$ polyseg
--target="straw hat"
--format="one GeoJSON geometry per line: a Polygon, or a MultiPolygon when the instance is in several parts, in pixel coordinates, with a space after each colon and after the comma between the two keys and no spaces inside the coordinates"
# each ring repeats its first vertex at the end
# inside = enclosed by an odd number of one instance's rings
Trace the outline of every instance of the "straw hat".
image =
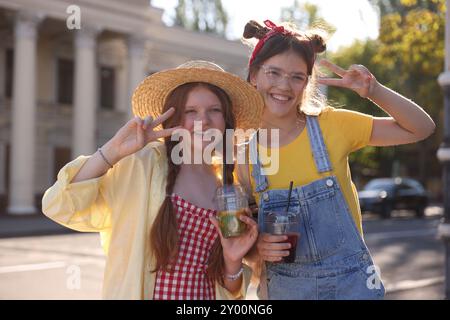
{"type": "Polygon", "coordinates": [[[211,62],[205,61],[189,61],[174,69],[165,70],[151,75],[142,81],[135,90],[132,96],[132,109],[134,114],[142,118],[151,115],[154,119],[161,114],[166,99],[173,90],[182,84],[194,82],[203,82],[215,85],[225,91],[231,99],[233,112],[236,119],[236,128],[247,129],[259,127],[260,120],[264,104],[262,97],[250,84],[237,76],[224,71],[221,67],[211,62]]]}

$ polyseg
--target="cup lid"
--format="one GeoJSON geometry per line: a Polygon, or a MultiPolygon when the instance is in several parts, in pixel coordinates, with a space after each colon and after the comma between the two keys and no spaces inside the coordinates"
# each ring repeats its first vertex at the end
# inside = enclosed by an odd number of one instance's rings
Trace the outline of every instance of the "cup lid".
{"type": "Polygon", "coordinates": [[[298,222],[298,216],[296,213],[290,212],[280,211],[278,212],[270,212],[266,215],[265,220],[266,222],[275,223],[294,223],[298,222]]]}

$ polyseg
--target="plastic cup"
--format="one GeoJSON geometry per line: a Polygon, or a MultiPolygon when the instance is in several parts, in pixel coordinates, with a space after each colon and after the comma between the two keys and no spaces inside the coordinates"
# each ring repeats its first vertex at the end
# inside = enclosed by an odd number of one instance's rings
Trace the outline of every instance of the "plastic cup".
{"type": "Polygon", "coordinates": [[[241,186],[237,185],[226,185],[226,186],[218,188],[216,192],[216,200],[218,209],[217,216],[222,234],[224,238],[236,237],[242,235],[246,229],[246,224],[239,219],[242,214],[247,215],[246,209],[248,208],[248,204],[247,197],[241,186]]]}
{"type": "Polygon", "coordinates": [[[299,236],[299,219],[297,214],[290,212],[280,211],[275,212],[269,212],[265,218],[265,231],[270,234],[275,235],[287,235],[288,239],[285,241],[290,243],[292,245],[289,249],[289,255],[283,258],[281,262],[287,263],[291,263],[295,262],[297,244],[299,236]]]}

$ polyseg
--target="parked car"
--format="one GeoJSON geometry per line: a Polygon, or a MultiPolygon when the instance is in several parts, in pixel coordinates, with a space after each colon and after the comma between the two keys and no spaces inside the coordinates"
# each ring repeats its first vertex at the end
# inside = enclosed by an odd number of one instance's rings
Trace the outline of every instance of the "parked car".
{"type": "Polygon", "coordinates": [[[358,193],[360,203],[361,211],[364,212],[368,211],[378,213],[384,218],[389,218],[393,210],[401,209],[406,210],[411,210],[415,211],[417,217],[423,217],[425,209],[428,204],[428,194],[421,184],[416,180],[408,178],[380,178],[371,180],[367,183],[363,190],[358,193]]]}

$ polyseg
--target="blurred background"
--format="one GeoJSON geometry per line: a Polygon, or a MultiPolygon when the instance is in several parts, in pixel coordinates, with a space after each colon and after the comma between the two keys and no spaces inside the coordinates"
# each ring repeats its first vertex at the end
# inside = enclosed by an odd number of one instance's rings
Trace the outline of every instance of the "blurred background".
{"type": "MultiPolygon", "coordinates": [[[[367,147],[351,155],[350,162],[353,179],[358,189],[363,214],[365,238],[388,290],[387,299],[444,299],[445,250],[437,232],[443,213],[442,167],[436,155],[444,135],[444,96],[437,79],[444,69],[445,0],[312,0],[248,1],[226,0],[132,0],[125,2],[117,0],[0,0],[0,299],[100,299],[104,262],[98,235],[74,233],[55,224],[43,216],[40,210],[42,195],[54,182],[61,167],[80,154],[91,154],[108,140],[131,116],[130,98],[135,86],[148,75],[161,70],[174,67],[188,60],[201,59],[213,61],[244,78],[250,50],[240,39],[245,23],[250,20],[292,21],[302,29],[320,27],[329,33],[327,58],[344,68],[355,63],[367,66],[381,83],[410,98],[425,108],[437,125],[437,130],[431,137],[417,144],[385,148],[367,147]]],[[[328,88],[329,104],[383,117],[383,111],[370,102],[347,90],[328,88]]]]}

